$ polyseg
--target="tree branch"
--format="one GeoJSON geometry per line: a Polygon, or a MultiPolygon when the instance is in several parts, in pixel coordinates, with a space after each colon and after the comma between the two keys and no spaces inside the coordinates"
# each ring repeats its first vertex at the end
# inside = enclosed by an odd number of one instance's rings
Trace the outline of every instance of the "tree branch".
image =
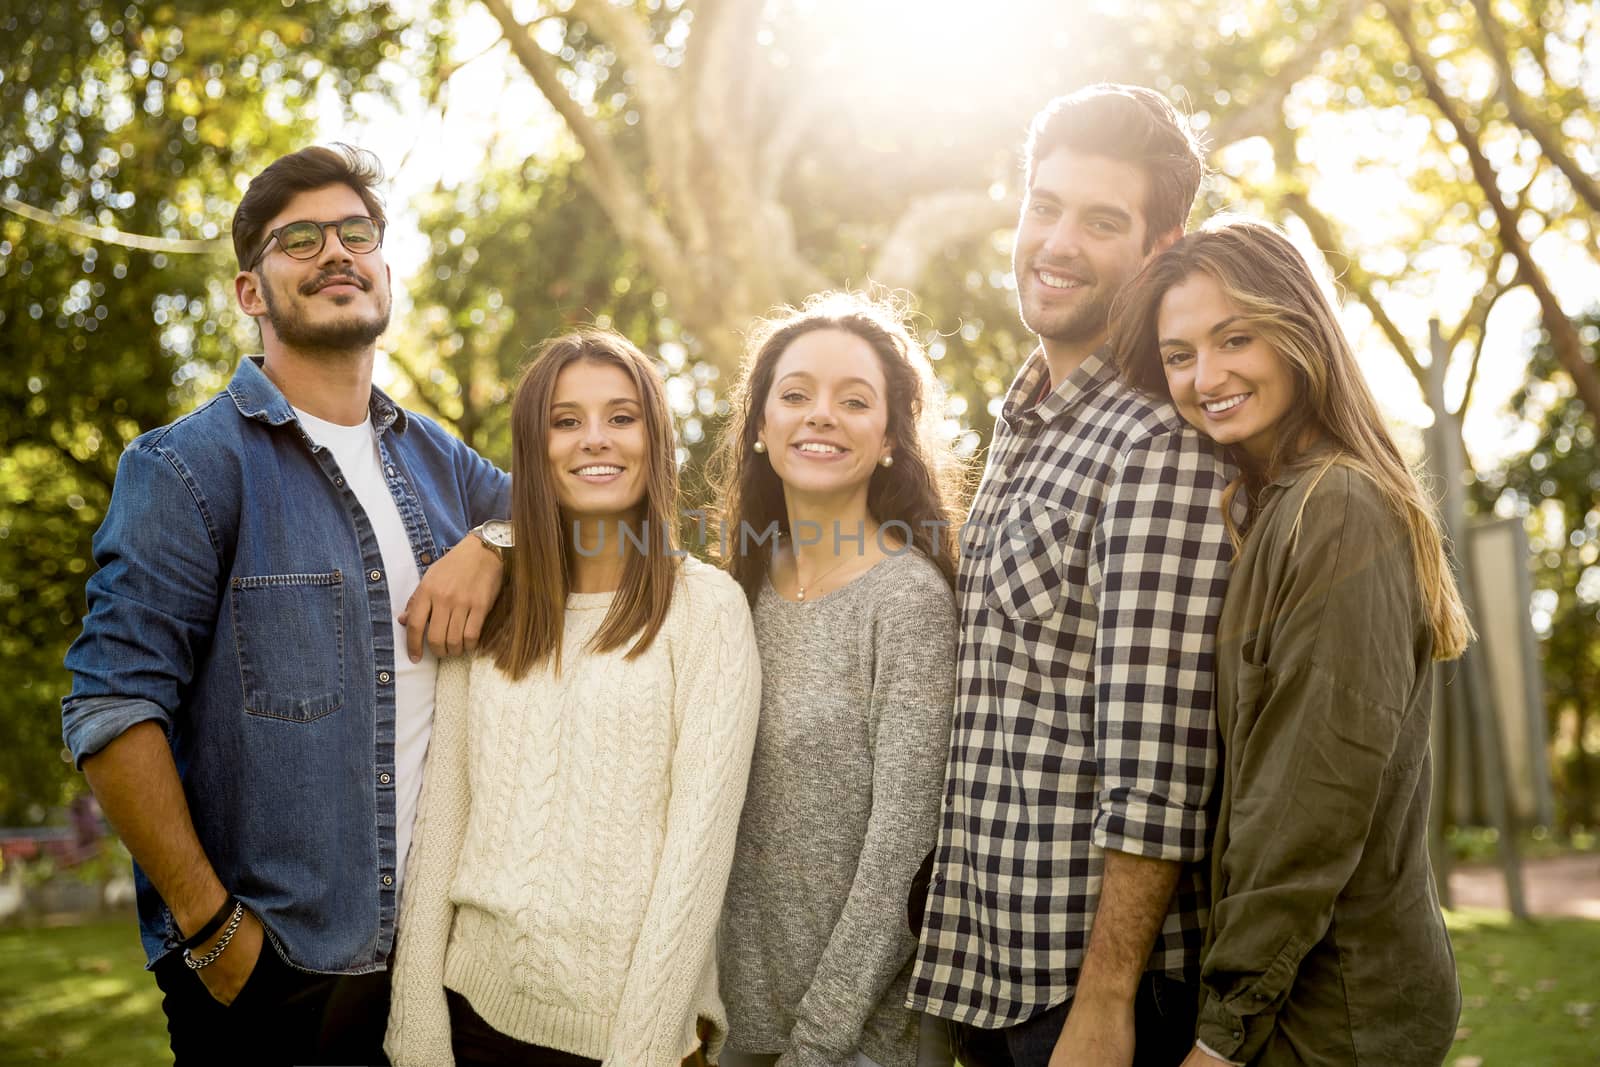
{"type": "Polygon", "coordinates": [[[128,233],[112,227],[88,223],[37,208],[0,193],[0,208],[33,222],[102,244],[116,245],[146,252],[182,254],[226,254],[232,252],[231,240],[227,238],[203,240],[160,238],[128,233]]]}
{"type": "Polygon", "coordinates": [[[1344,251],[1333,223],[1312,204],[1303,192],[1293,191],[1284,195],[1283,202],[1305,224],[1313,239],[1322,251],[1334,273],[1360,300],[1420,386],[1426,387],[1426,371],[1417,359],[1407,338],[1386,312],[1373,289],[1373,280],[1354,258],[1344,251]]]}
{"type": "Polygon", "coordinates": [[[609,138],[563,86],[558,75],[558,64],[515,18],[506,0],[481,0],[501,26],[504,35],[518,59],[552,107],[559,113],[584,151],[587,165],[576,169],[577,176],[594,195],[621,236],[638,248],[652,270],[665,278],[682,256],[674,237],[652,211],[616,153],[609,138]]]}
{"type": "Polygon", "coordinates": [[[1556,136],[1549,123],[1533,114],[1515,83],[1503,31],[1493,13],[1489,0],[1473,0],[1490,56],[1497,71],[1500,94],[1512,122],[1535,139],[1544,154],[1565,176],[1575,192],[1594,214],[1600,214],[1600,182],[1580,167],[1556,136]]]}
{"type": "Polygon", "coordinates": [[[1475,297],[1470,307],[1448,340],[1446,350],[1453,352],[1458,343],[1470,335],[1476,335],[1466,383],[1461,400],[1453,414],[1464,416],[1471,399],[1478,376],[1487,334],[1487,321],[1498,300],[1516,284],[1502,286],[1497,279],[1497,264],[1491,264],[1487,281],[1475,297]]]}
{"type": "Polygon", "coordinates": [[[1234,142],[1263,133],[1263,129],[1281,121],[1283,104],[1295,85],[1314,70],[1323,53],[1347,36],[1356,16],[1364,9],[1360,3],[1348,2],[1334,5],[1337,13],[1300,49],[1287,59],[1267,80],[1248,104],[1227,114],[1209,132],[1210,147],[1214,151],[1234,142]]]}
{"type": "Polygon", "coordinates": [[[1443,87],[1430,56],[1417,39],[1408,8],[1398,0],[1381,0],[1415,65],[1419,68],[1427,95],[1455,131],[1459,143],[1467,154],[1473,177],[1495,215],[1502,247],[1517,259],[1521,276],[1534,292],[1541,309],[1541,319],[1550,336],[1558,360],[1571,377],[1577,393],[1592,418],[1600,423],[1600,377],[1585,358],[1585,348],[1574,324],[1561,307],[1550,284],[1534,260],[1528,243],[1519,232],[1517,216],[1498,193],[1495,171],[1484,154],[1476,134],[1467,125],[1464,115],[1443,87]]]}
{"type": "Polygon", "coordinates": [[[1484,331],[1488,317],[1498,300],[1511,286],[1501,286],[1497,278],[1498,263],[1490,264],[1486,281],[1474,298],[1468,310],[1448,339],[1448,345],[1451,350],[1470,334],[1484,331]]]}
{"type": "Polygon", "coordinates": [[[666,199],[668,221],[684,233],[690,256],[698,259],[710,241],[705,214],[694,192],[689,163],[696,147],[693,117],[683,108],[680,78],[657,61],[654,41],[631,11],[608,0],[575,0],[570,15],[585,22],[616,51],[620,61],[634,76],[634,97],[641,113],[641,124],[649,159],[666,199]]]}
{"type": "Polygon", "coordinates": [[[697,7],[684,67],[693,100],[697,129],[710,132],[737,151],[735,158],[745,159],[749,150],[750,127],[754,104],[762,95],[752,76],[745,76],[757,66],[751,61],[756,52],[755,33],[765,5],[755,0],[703,0],[697,7]],[[732,86],[740,86],[740,93],[729,92],[732,86]]]}
{"type": "Polygon", "coordinates": [[[929,261],[935,253],[957,242],[1017,224],[1017,207],[1014,201],[968,191],[950,191],[920,197],[910,203],[901,214],[875,257],[871,270],[872,280],[896,288],[914,288],[920,281],[929,261]]]}
{"type": "Polygon", "coordinates": [[[820,93],[809,93],[791,98],[771,129],[761,150],[757,173],[756,190],[764,199],[776,199],[783,177],[804,137],[823,110],[822,97],[820,93]]]}

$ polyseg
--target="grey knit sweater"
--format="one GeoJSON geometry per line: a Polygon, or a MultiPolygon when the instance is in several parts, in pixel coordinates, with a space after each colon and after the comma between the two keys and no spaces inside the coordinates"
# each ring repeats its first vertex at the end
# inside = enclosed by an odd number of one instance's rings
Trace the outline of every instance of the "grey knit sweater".
{"type": "Polygon", "coordinates": [[[912,551],[884,560],[840,590],[804,603],[787,602],[764,584],[754,614],[763,681],[757,741],[719,937],[720,986],[729,1015],[729,1045],[746,1052],[782,1053],[782,1067],[846,1067],[859,1050],[884,1067],[914,1067],[919,1016],[903,1007],[914,943],[907,928],[905,903],[911,878],[935,839],[953,703],[956,620],[951,592],[928,559],[912,551]]]}

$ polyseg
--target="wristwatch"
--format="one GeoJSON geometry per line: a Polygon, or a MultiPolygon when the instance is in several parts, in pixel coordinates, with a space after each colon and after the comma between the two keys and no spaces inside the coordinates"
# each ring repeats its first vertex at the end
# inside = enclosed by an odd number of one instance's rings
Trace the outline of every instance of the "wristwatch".
{"type": "Polygon", "coordinates": [[[491,519],[474,528],[470,532],[497,555],[503,562],[506,558],[506,552],[514,547],[513,527],[509,520],[499,519],[491,519]]]}

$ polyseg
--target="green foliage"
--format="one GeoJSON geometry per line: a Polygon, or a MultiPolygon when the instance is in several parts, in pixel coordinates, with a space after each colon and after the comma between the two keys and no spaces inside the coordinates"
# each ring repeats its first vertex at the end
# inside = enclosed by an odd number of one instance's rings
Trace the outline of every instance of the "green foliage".
{"type": "Polygon", "coordinates": [[[469,444],[503,465],[510,463],[509,399],[521,370],[540,341],[580,324],[600,323],[620,331],[652,352],[680,339],[674,322],[665,314],[666,300],[628,249],[619,247],[594,199],[572,178],[572,161],[560,157],[528,161],[515,170],[487,173],[470,186],[433,192],[418,205],[422,231],[432,240],[427,268],[411,289],[417,312],[390,357],[404,379],[395,392],[450,423],[469,444]]]}
{"type": "MultiPolygon", "coordinates": [[[[1518,418],[1538,427],[1533,446],[1498,469],[1482,473],[1474,490],[1480,511],[1498,507],[1526,517],[1535,568],[1535,598],[1550,735],[1553,739],[1554,773],[1563,830],[1600,826],[1600,637],[1600,463],[1597,459],[1596,420],[1572,394],[1570,382],[1558,366],[1547,337],[1541,337],[1534,346],[1528,383],[1514,395],[1510,406],[1518,418]]],[[[1590,364],[1600,363],[1600,310],[1583,318],[1580,329],[1590,364]]]]}

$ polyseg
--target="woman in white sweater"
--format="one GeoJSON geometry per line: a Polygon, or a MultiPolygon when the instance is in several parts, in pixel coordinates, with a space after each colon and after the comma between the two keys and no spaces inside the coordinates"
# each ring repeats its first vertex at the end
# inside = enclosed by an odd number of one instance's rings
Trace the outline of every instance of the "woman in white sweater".
{"type": "Polygon", "coordinates": [[[943,410],[927,358],[892,307],[849,293],[831,293],[758,325],[721,453],[729,567],[752,601],[763,676],[761,719],[719,944],[720,970],[731,1029],[721,1067],[943,1067],[951,1062],[942,1023],[904,1007],[914,941],[907,923],[907,894],[920,863],[934,845],[952,715],[956,622],[951,587],[956,552],[952,521],[957,467],[936,430],[943,410]],[[775,542],[760,537],[771,527],[783,532],[775,542]]]}
{"type": "Polygon", "coordinates": [[[508,554],[506,587],[487,621],[479,654],[442,663],[418,829],[401,908],[387,1049],[396,1065],[538,1064],[675,1067],[707,1043],[714,1055],[725,1031],[713,950],[755,735],[760,683],[750,612],[734,580],[676,550],[677,483],[672,426],[660,378],[643,355],[615,333],[587,330],[548,341],[517,387],[512,416],[514,549],[508,554]]]}

